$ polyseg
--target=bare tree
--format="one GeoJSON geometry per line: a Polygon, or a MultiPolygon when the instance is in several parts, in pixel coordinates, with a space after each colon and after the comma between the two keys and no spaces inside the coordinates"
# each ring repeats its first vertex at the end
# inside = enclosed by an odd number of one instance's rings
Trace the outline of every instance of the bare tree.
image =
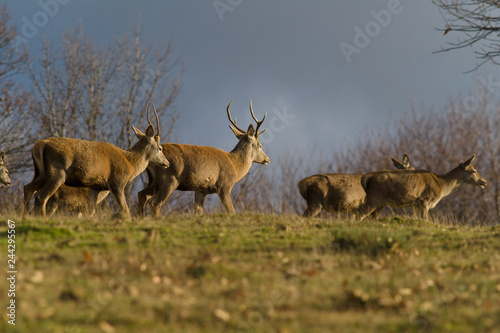
{"type": "Polygon", "coordinates": [[[170,43],[165,47],[152,47],[144,43],[141,39],[138,23],[131,37],[127,36],[121,40],[117,41],[117,50],[120,64],[117,77],[121,84],[115,93],[114,100],[111,106],[115,115],[120,118],[121,131],[115,132],[120,134],[114,140],[129,148],[133,142],[133,136],[130,130],[132,124],[143,121],[145,113],[144,105],[154,101],[160,118],[165,115],[169,115],[169,119],[166,123],[167,127],[165,140],[170,141],[172,130],[178,115],[171,107],[181,88],[182,64],[182,57],[174,55],[172,43],[170,43]]]}
{"type": "Polygon", "coordinates": [[[13,185],[8,189],[3,189],[0,198],[0,206],[2,210],[12,208],[12,195],[20,193],[19,180],[25,178],[23,173],[30,164],[28,151],[34,139],[36,132],[29,120],[29,112],[33,105],[33,101],[28,91],[20,84],[16,82],[17,78],[24,73],[27,57],[27,51],[17,41],[18,35],[15,21],[10,14],[6,4],[1,4],[0,9],[0,134],[0,150],[6,150],[6,164],[11,174],[13,185]]]}
{"type": "Polygon", "coordinates": [[[300,179],[315,173],[358,173],[362,174],[378,170],[387,170],[392,169],[391,161],[386,157],[406,153],[412,157],[412,165],[418,170],[427,170],[440,175],[454,168],[457,162],[476,154],[478,171],[490,184],[483,190],[473,187],[465,187],[442,200],[433,213],[437,217],[466,224],[496,224],[500,222],[500,109],[497,98],[493,95],[491,86],[487,86],[485,80],[479,80],[476,86],[467,95],[450,98],[448,103],[441,107],[423,106],[419,109],[411,104],[410,110],[383,127],[366,129],[359,137],[357,141],[352,142],[343,148],[321,153],[313,148],[307,151],[286,151],[272,157],[275,162],[268,167],[250,172],[246,179],[236,185],[232,193],[239,211],[245,211],[286,214],[291,213],[300,214],[307,207],[297,188],[297,183],[300,179]]]}
{"type": "Polygon", "coordinates": [[[478,60],[473,70],[488,62],[499,64],[497,59],[500,55],[500,1],[492,0],[431,0],[439,9],[443,16],[445,27],[440,29],[446,35],[455,32],[462,33],[455,41],[448,42],[448,46],[444,48],[439,52],[472,47],[478,60]]]}
{"type": "Polygon", "coordinates": [[[44,40],[40,57],[32,56],[29,62],[29,74],[35,88],[35,98],[38,106],[36,110],[42,122],[42,132],[48,136],[74,137],[89,140],[110,141],[119,146],[130,148],[134,141],[134,134],[129,128],[134,124],[143,125],[146,111],[144,107],[154,100],[160,118],[168,114],[172,119],[164,122],[168,125],[165,133],[168,137],[178,113],[173,110],[173,103],[181,88],[182,65],[180,56],[174,58],[172,46],[153,48],[146,45],[141,39],[138,26],[131,41],[128,35],[121,39],[117,38],[111,46],[97,47],[79,26],[73,33],[65,33],[58,49],[44,40]]]}
{"type": "MultiPolygon", "coordinates": [[[[32,57],[29,62],[29,75],[33,83],[36,107],[34,111],[41,120],[41,130],[42,136],[70,137],[94,141],[105,141],[129,150],[133,146],[135,134],[130,130],[132,125],[144,126],[146,111],[145,106],[152,102],[156,103],[159,117],[163,118],[164,130],[164,140],[170,139],[178,114],[173,107],[173,103],[181,88],[182,64],[181,56],[175,56],[171,43],[165,47],[150,47],[142,40],[138,24],[131,36],[126,35],[122,38],[118,38],[109,46],[99,47],[78,27],[73,33],[65,33],[58,48],[44,41],[40,57],[32,57]]],[[[127,196],[133,187],[127,187],[127,196]]]]}
{"type": "Polygon", "coordinates": [[[60,48],[56,49],[45,40],[42,45],[41,56],[32,58],[29,63],[29,74],[35,88],[37,104],[36,112],[41,120],[42,131],[48,136],[69,137],[77,137],[92,140],[103,140],[109,132],[109,125],[105,120],[106,111],[105,106],[110,103],[114,81],[113,77],[118,67],[118,60],[114,54],[114,50],[110,48],[98,49],[91,41],[79,28],[74,34],[65,33],[60,48]]]}

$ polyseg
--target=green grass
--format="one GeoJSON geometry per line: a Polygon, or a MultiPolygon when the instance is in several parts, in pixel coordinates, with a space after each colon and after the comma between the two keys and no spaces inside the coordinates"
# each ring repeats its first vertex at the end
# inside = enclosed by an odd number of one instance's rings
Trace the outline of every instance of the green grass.
{"type": "MultiPolygon", "coordinates": [[[[500,325],[500,227],[467,228],[399,218],[355,223],[329,219],[306,219],[296,216],[244,215],[222,215],[201,216],[172,216],[157,220],[141,219],[117,223],[113,220],[61,218],[46,221],[39,219],[16,220],[17,279],[16,284],[17,332],[356,332],[494,332],[500,325]]],[[[0,280],[1,331],[13,331],[6,318],[8,281],[0,280]]],[[[7,224],[0,223],[1,270],[7,271],[7,224]]]]}

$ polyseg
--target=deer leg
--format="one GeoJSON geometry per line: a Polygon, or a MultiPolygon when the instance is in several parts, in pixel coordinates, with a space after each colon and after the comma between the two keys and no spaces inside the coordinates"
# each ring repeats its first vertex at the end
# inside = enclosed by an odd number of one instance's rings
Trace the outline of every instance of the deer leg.
{"type": "Polygon", "coordinates": [[[154,217],[158,217],[162,206],[177,187],[179,183],[175,179],[171,179],[171,181],[166,182],[165,186],[158,189],[149,202],[151,208],[151,212],[154,217]]]}
{"type": "Polygon", "coordinates": [[[131,218],[130,217],[130,212],[126,199],[124,188],[124,186],[119,188],[111,189],[111,191],[115,199],[119,206],[120,211],[117,213],[115,217],[131,218]]]}
{"type": "Polygon", "coordinates": [[[65,171],[61,170],[56,171],[55,169],[52,177],[48,178],[45,182],[44,186],[38,191],[39,202],[40,206],[37,213],[42,215],[45,219],[46,215],[46,205],[51,196],[59,189],[59,187],[63,185],[65,181],[65,171]]]}
{"type": "Polygon", "coordinates": [[[303,216],[306,217],[316,217],[321,213],[322,209],[323,208],[321,204],[311,204],[313,205],[308,205],[307,209],[304,211],[303,216]]]}
{"type": "Polygon", "coordinates": [[[358,217],[360,221],[364,220],[365,218],[369,216],[373,213],[375,212],[375,216],[385,205],[382,206],[375,203],[369,202],[368,201],[363,205],[361,206],[358,217]]]}
{"type": "Polygon", "coordinates": [[[195,209],[195,213],[198,215],[203,215],[203,206],[206,196],[204,193],[200,192],[195,192],[195,206],[194,204],[195,209]]]}
{"type": "Polygon", "coordinates": [[[149,186],[144,189],[138,193],[138,195],[137,214],[142,217],[144,216],[145,207],[147,202],[152,198],[155,193],[156,188],[152,186],[149,186]]]}
{"type": "Polygon", "coordinates": [[[221,201],[225,208],[229,214],[234,214],[235,212],[234,205],[233,207],[232,201],[230,195],[230,189],[229,191],[221,190],[218,194],[221,201]]]}
{"type": "Polygon", "coordinates": [[[421,208],[423,209],[422,210],[421,214],[423,219],[425,220],[429,220],[429,208],[425,206],[421,208]]]}
{"type": "MultiPolygon", "coordinates": [[[[40,198],[39,197],[38,192],[35,192],[34,197],[34,205],[33,209],[30,213],[39,211],[41,206],[40,202],[40,198]]],[[[29,199],[28,200],[29,202],[29,199]]]]}
{"type": "Polygon", "coordinates": [[[96,209],[98,196],[100,192],[101,191],[90,189],[89,190],[87,213],[90,217],[93,217],[95,213],[96,209]]]}
{"type": "MultiPolygon", "coordinates": [[[[33,181],[26,185],[25,185],[23,189],[24,195],[23,216],[27,216],[29,209],[29,202],[34,193],[40,189],[44,184],[44,180],[40,177],[36,177],[33,181]]],[[[35,208],[37,203],[37,198],[35,198],[35,208]]]]}
{"type": "Polygon", "coordinates": [[[380,212],[381,212],[382,208],[378,208],[376,209],[370,214],[370,218],[375,219],[377,219],[380,212]]]}
{"type": "MultiPolygon", "coordinates": [[[[46,208],[46,209],[48,217],[52,217],[57,211],[58,209],[58,203],[56,199],[55,201],[55,195],[54,195],[47,201],[46,208]]],[[[35,209],[39,209],[37,208],[40,207],[40,203],[39,199],[35,194],[35,209]]]]}

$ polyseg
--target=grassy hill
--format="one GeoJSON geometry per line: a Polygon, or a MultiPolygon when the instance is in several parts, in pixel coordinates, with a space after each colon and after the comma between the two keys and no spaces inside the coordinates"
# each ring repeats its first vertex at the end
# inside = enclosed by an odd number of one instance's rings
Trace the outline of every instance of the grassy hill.
{"type": "MultiPolygon", "coordinates": [[[[353,222],[328,219],[307,219],[297,216],[239,215],[231,216],[223,214],[203,216],[171,216],[156,220],[144,219],[117,222],[112,220],[60,218],[45,221],[38,219],[16,220],[16,332],[23,332],[347,332],[496,332],[500,326],[500,227],[469,228],[398,218],[375,221],[353,222]]],[[[13,331],[6,315],[8,283],[3,277],[0,281],[1,331],[13,331]]],[[[2,271],[7,271],[7,224],[4,218],[0,224],[0,252],[2,271]]]]}

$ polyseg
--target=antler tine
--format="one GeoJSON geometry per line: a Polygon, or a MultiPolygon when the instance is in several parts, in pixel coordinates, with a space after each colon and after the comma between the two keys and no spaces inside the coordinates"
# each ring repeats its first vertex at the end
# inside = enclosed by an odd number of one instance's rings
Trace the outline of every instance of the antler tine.
{"type": "Polygon", "coordinates": [[[257,124],[256,131],[256,136],[257,136],[265,132],[267,129],[264,130],[259,133],[258,131],[260,127],[266,118],[267,114],[267,111],[265,114],[262,120],[260,121],[258,121],[253,112],[252,101],[250,98],[250,110],[252,117],[257,124]]]}
{"type": "Polygon", "coordinates": [[[230,107],[233,102],[232,100],[228,105],[227,108],[227,112],[228,118],[231,123],[236,129],[242,133],[247,133],[247,131],[241,129],[236,123],[236,119],[233,121],[230,114],[230,107]]]}
{"type": "Polygon", "coordinates": [[[150,103],[148,103],[147,110],[147,116],[148,124],[151,126],[153,126],[150,120],[150,115],[149,111],[150,107],[150,103]]]}
{"type": "Polygon", "coordinates": [[[157,125],[157,136],[160,136],[160,132],[159,117],[156,110],[154,102],[153,103],[153,109],[155,114],[157,125]]]}

